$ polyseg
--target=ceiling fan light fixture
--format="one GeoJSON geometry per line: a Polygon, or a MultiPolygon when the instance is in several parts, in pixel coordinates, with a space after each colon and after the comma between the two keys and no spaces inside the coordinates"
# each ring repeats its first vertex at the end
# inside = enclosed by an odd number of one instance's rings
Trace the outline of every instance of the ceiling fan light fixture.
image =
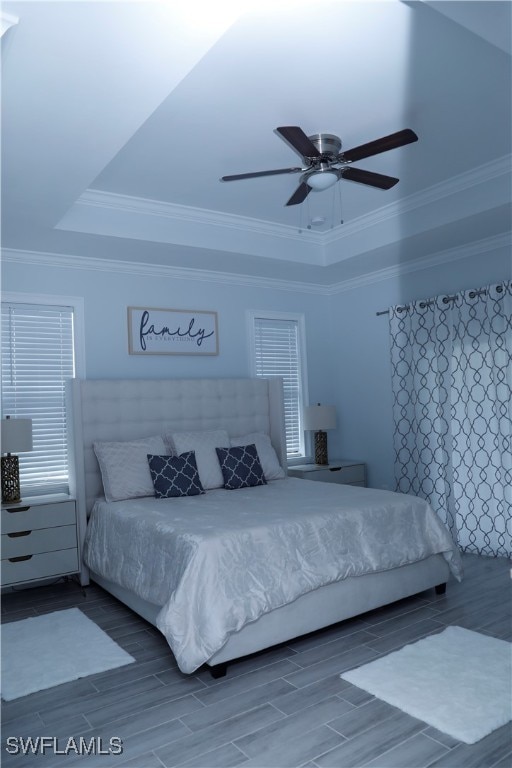
{"type": "Polygon", "coordinates": [[[334,170],[316,170],[309,173],[304,179],[305,183],[315,191],[321,191],[327,189],[332,186],[338,181],[339,177],[338,173],[334,170]]]}

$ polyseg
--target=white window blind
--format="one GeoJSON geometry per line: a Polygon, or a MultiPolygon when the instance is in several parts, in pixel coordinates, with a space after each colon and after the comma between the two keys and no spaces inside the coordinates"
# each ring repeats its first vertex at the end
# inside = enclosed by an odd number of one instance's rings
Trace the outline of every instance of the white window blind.
{"type": "Polygon", "coordinates": [[[302,384],[299,333],[299,324],[297,320],[289,319],[260,318],[254,317],[254,328],[255,371],[257,376],[268,377],[277,376],[283,378],[287,454],[289,458],[304,456],[304,445],[302,421],[302,384]]]}
{"type": "Polygon", "coordinates": [[[11,303],[2,303],[2,370],[1,374],[2,392],[2,417],[31,418],[33,430],[33,450],[29,453],[19,455],[20,469],[20,479],[23,495],[68,492],[68,457],[66,428],[65,381],[75,375],[73,337],[73,308],[52,306],[11,303]]]}

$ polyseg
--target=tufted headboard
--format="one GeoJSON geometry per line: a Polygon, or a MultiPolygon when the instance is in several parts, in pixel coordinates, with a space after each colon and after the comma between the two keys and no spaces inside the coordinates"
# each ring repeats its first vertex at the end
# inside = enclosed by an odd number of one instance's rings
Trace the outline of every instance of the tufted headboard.
{"type": "Polygon", "coordinates": [[[286,472],[286,450],[282,379],[225,379],[111,380],[76,379],[70,381],[68,391],[70,444],[73,449],[70,476],[71,493],[76,497],[82,538],[85,530],[86,519],[96,498],[103,495],[101,473],[92,447],[93,441],[122,441],[162,434],[170,430],[202,430],[223,428],[233,437],[255,432],[263,432],[269,435],[281,464],[286,472]]]}

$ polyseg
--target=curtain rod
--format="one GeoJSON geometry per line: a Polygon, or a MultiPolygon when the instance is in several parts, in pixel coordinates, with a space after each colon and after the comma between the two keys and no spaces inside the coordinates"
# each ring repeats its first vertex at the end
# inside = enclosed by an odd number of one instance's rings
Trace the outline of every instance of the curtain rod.
{"type": "MultiPolygon", "coordinates": [[[[487,293],[486,289],[482,289],[475,291],[470,291],[469,298],[474,298],[477,296],[487,293]]],[[[422,309],[435,303],[435,299],[425,301],[420,301],[419,305],[422,309]]],[[[410,304],[406,305],[397,307],[397,312],[402,312],[407,310],[411,308],[410,304]]],[[[443,302],[447,304],[450,301],[454,301],[456,298],[456,296],[447,296],[443,298],[443,302]]],[[[390,310],[380,311],[376,312],[376,316],[379,316],[389,314],[390,310]]],[[[496,290],[500,293],[503,289],[503,286],[498,285],[496,290]]]]}

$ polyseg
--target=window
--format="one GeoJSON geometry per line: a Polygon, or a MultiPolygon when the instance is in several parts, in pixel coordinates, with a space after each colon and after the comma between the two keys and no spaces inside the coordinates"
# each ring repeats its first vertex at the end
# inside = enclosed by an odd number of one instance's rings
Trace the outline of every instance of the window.
{"type": "Polygon", "coordinates": [[[287,454],[289,460],[302,458],[305,454],[303,419],[303,404],[307,399],[305,371],[304,330],[304,319],[302,315],[283,313],[264,313],[250,312],[249,316],[251,341],[251,367],[254,375],[265,377],[280,376],[283,380],[287,454]]]}
{"type": "Polygon", "coordinates": [[[19,456],[22,496],[69,491],[68,453],[66,419],[66,380],[77,375],[77,359],[76,350],[77,324],[81,325],[81,300],[74,300],[69,306],[66,301],[60,304],[50,303],[55,297],[28,296],[34,303],[18,300],[8,300],[6,295],[2,302],[1,355],[2,417],[9,415],[14,418],[32,418],[33,451],[19,456]]]}

